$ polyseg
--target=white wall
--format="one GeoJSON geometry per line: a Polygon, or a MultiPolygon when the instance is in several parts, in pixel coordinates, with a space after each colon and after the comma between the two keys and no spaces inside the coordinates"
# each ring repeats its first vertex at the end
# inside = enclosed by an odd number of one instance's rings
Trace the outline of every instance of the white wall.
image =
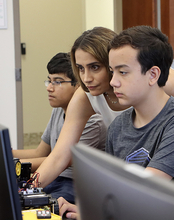
{"type": "Polygon", "coordinates": [[[1,76],[0,83],[0,124],[1,124],[9,128],[12,147],[15,149],[17,148],[17,129],[16,108],[16,92],[15,71],[15,66],[14,45],[14,36],[13,15],[13,1],[11,0],[7,0],[7,22],[8,28],[0,31],[0,78],[1,76]]]}
{"type": "Polygon", "coordinates": [[[86,20],[86,29],[90,29],[96,26],[102,26],[114,30],[114,0],[86,0],[85,2],[86,20]]]}
{"type": "Polygon", "coordinates": [[[21,35],[21,42],[26,43],[26,55],[21,55],[22,67],[22,76],[23,98],[23,126],[24,134],[41,133],[44,131],[50,117],[52,109],[50,106],[48,99],[48,94],[44,85],[44,81],[47,78],[48,74],[46,66],[50,59],[58,52],[68,52],[70,49],[75,39],[83,32],[82,27],[82,11],[81,0],[20,0],[20,13],[21,35]]]}

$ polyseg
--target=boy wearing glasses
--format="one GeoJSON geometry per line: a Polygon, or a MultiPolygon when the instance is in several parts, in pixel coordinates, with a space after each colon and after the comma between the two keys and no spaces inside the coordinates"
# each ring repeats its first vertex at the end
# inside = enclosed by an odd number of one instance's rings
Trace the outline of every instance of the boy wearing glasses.
{"type": "MultiPolygon", "coordinates": [[[[65,53],[59,53],[50,60],[47,66],[48,74],[49,72],[48,78],[45,82],[45,86],[47,87],[49,103],[53,108],[51,117],[49,122],[41,138],[41,141],[39,145],[36,149],[22,150],[13,150],[13,156],[20,159],[21,162],[28,162],[32,163],[32,172],[34,172],[53,149],[56,143],[63,125],[66,112],[67,106],[78,86],[77,80],[75,78],[71,66],[70,58],[69,54],[65,53]]],[[[96,114],[89,119],[81,136],[80,141],[92,147],[104,150],[105,146],[106,128],[104,124],[100,115],[96,114]]],[[[73,181],[72,178],[72,167],[69,167],[58,176],[54,181],[44,188],[44,190],[47,194],[51,194],[53,198],[57,198],[63,196],[68,202],[74,203],[73,181]]],[[[58,215],[58,206],[56,206],[55,211],[58,215]]]]}

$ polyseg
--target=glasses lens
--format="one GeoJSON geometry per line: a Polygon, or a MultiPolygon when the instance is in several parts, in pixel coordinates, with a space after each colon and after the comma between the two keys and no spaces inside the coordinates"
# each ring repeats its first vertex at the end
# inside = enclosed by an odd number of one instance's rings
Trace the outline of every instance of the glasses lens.
{"type": "Polygon", "coordinates": [[[47,81],[44,81],[46,87],[48,87],[48,86],[50,82],[46,80],[47,81]]]}

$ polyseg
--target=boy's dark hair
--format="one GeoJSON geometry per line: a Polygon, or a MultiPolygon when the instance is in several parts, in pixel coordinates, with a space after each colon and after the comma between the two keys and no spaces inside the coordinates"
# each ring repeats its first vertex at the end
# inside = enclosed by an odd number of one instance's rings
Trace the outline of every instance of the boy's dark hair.
{"type": "Polygon", "coordinates": [[[173,51],[172,47],[168,41],[168,37],[164,34],[157,28],[153,28],[149,26],[145,26],[144,25],[140,26],[137,26],[124,30],[118,35],[114,37],[109,46],[108,51],[112,49],[116,49],[126,45],[130,45],[133,48],[138,50],[138,52],[137,59],[141,66],[142,75],[143,74],[145,74],[150,68],[154,66],[158,66],[160,68],[161,72],[160,76],[158,80],[158,86],[160,87],[164,86],[168,78],[170,66],[171,66],[173,59],[173,51]]]}
{"type": "Polygon", "coordinates": [[[57,74],[62,73],[66,75],[66,76],[72,80],[72,83],[71,83],[74,87],[77,83],[77,81],[73,73],[72,67],[71,64],[70,55],[69,53],[65,53],[61,52],[57,54],[49,61],[49,63],[47,65],[47,69],[50,75],[51,74],[57,74]]]}

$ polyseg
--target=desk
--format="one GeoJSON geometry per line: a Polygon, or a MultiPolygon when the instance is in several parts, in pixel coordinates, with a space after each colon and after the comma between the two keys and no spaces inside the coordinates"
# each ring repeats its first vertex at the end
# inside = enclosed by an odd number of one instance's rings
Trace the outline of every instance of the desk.
{"type": "MultiPolygon", "coordinates": [[[[29,210],[23,210],[22,212],[22,216],[23,220],[38,220],[36,214],[36,210],[39,210],[37,209],[33,209],[29,210]]],[[[51,220],[61,220],[62,219],[61,216],[57,215],[52,213],[51,216],[51,220]]]]}

